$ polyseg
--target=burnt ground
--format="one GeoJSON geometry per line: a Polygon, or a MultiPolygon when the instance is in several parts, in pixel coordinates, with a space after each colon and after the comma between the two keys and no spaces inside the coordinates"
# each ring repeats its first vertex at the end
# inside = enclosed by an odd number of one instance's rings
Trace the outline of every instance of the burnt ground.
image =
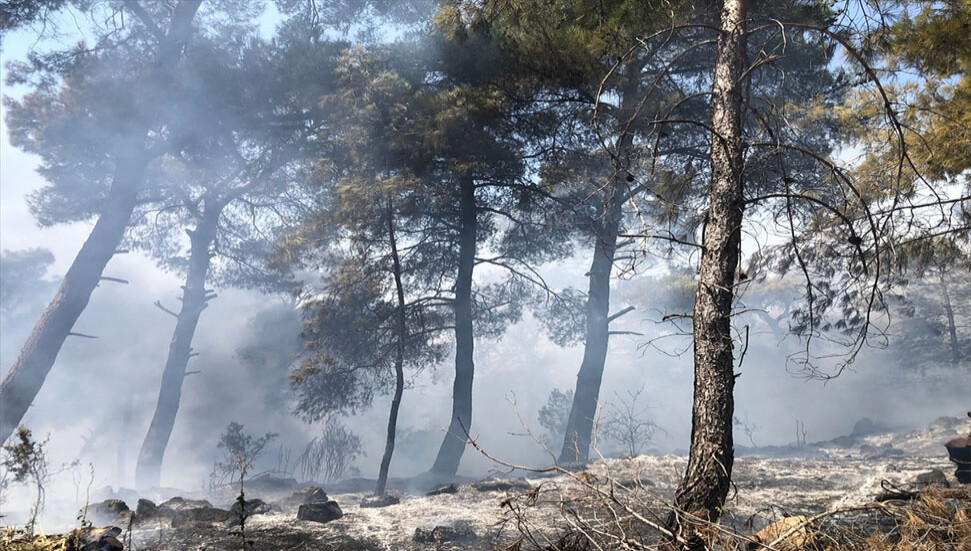
{"type": "MultiPolygon", "coordinates": [[[[170,519],[161,517],[133,524],[130,532],[122,535],[131,548],[145,550],[236,550],[244,547],[257,550],[312,550],[460,549],[468,551],[504,548],[521,538],[512,511],[523,511],[539,540],[556,538],[565,529],[564,504],[581,502],[593,492],[614,490],[636,503],[659,504],[670,501],[687,461],[685,456],[669,455],[603,460],[577,474],[517,472],[505,474],[513,488],[496,488],[466,480],[457,485],[456,492],[427,496],[431,481],[396,481],[398,504],[382,508],[360,508],[371,482],[366,480],[349,481],[326,489],[330,499],[337,502],[345,515],[325,524],[297,519],[295,503],[285,501],[290,488],[253,484],[246,498],[258,497],[270,504],[270,511],[247,518],[243,534],[229,522],[193,523],[172,527],[170,519]]],[[[967,421],[959,418],[942,418],[918,431],[878,430],[795,448],[748,449],[736,460],[733,478],[734,486],[724,518],[725,524],[749,535],[784,516],[814,514],[838,508],[853,507],[871,502],[888,487],[911,488],[917,476],[936,468],[944,473],[949,485],[958,486],[943,445],[948,440],[967,434],[967,421]],[[795,457],[802,450],[807,458],[795,457]]],[[[232,488],[226,488],[206,498],[218,507],[228,508],[234,498],[232,488]]]]}

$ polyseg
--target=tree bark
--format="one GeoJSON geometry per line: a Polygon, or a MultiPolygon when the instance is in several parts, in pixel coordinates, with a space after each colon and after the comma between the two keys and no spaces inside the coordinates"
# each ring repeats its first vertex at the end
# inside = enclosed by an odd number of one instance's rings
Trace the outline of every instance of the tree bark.
{"type": "Polygon", "coordinates": [[[187,230],[191,244],[188,268],[183,292],[182,303],[163,372],[157,404],[148,432],[141,447],[136,466],[136,485],[140,488],[158,487],[161,479],[161,470],[164,453],[170,438],[180,404],[182,386],[191,352],[191,344],[201,313],[207,305],[205,285],[211,261],[210,247],[215,238],[218,227],[218,221],[222,208],[221,204],[207,207],[194,231],[187,230]]]}
{"type": "Polygon", "coordinates": [[[951,352],[951,360],[952,366],[956,367],[960,362],[961,356],[959,343],[957,335],[953,307],[950,298],[949,290],[945,275],[942,270],[941,277],[941,283],[943,303],[948,324],[949,344],[951,352]]]}
{"type": "Polygon", "coordinates": [[[693,321],[695,375],[691,441],[688,467],[676,494],[676,505],[679,510],[714,521],[720,517],[730,485],[733,463],[733,437],[732,433],[734,369],[731,314],[735,291],[735,276],[740,253],[743,212],[743,163],[741,122],[743,61],[746,44],[746,0],[723,0],[712,96],[712,127],[710,204],[702,242],[703,248],[693,321]]]}
{"type": "Polygon", "coordinates": [[[588,459],[592,435],[609,342],[610,281],[623,211],[623,204],[630,195],[626,179],[630,169],[629,164],[633,140],[632,127],[640,99],[639,92],[643,62],[636,61],[629,64],[617,121],[625,127],[618,139],[617,157],[624,162],[616,162],[611,182],[604,194],[604,211],[602,221],[595,222],[594,257],[589,271],[584,354],[578,374],[573,399],[558,463],[584,462],[588,459]]]}
{"type": "Polygon", "coordinates": [[[53,300],[39,320],[0,387],[0,442],[5,441],[15,430],[40,390],[64,342],[89,301],[91,294],[97,286],[104,269],[123,237],[136,203],[138,190],[135,182],[141,179],[143,164],[127,164],[117,166],[115,176],[119,179],[112,185],[97,223],[66,274],[53,300]]]}
{"type": "Polygon", "coordinates": [[[586,307],[586,327],[584,353],[578,375],[572,404],[558,463],[569,463],[587,460],[592,439],[593,426],[605,364],[609,338],[609,312],[610,278],[613,266],[619,227],[625,195],[622,182],[616,181],[612,187],[612,192],[606,203],[605,221],[598,227],[592,264],[589,273],[589,283],[586,307]]]}
{"type": "Polygon", "coordinates": [[[407,333],[406,306],[403,285],[400,259],[398,251],[394,226],[394,219],[391,201],[389,199],[388,215],[389,239],[390,243],[397,300],[396,324],[397,342],[395,360],[395,390],[390,409],[385,450],[380,466],[375,495],[381,496],[385,494],[389,469],[395,445],[397,419],[404,387],[404,364],[407,333]]]}
{"type": "MultiPolygon", "coordinates": [[[[56,295],[35,326],[17,359],[0,386],[0,443],[5,442],[20,422],[40,390],[65,340],[85,307],[105,268],[122,239],[136,204],[145,164],[143,145],[151,124],[147,123],[132,133],[131,139],[124,139],[118,154],[111,187],[94,228],[69,269],[56,295]]],[[[183,0],[174,8],[169,30],[159,44],[150,78],[154,82],[164,82],[166,73],[173,69],[181,55],[182,48],[191,33],[191,23],[203,0],[183,0]]]]}
{"type": "Polygon", "coordinates": [[[470,176],[464,176],[460,184],[460,212],[461,222],[459,240],[459,258],[454,303],[456,350],[451,421],[431,471],[437,477],[450,478],[456,475],[466,444],[466,432],[471,430],[472,412],[472,391],[474,371],[473,350],[472,279],[475,261],[477,233],[477,212],[474,182],[470,176]]]}

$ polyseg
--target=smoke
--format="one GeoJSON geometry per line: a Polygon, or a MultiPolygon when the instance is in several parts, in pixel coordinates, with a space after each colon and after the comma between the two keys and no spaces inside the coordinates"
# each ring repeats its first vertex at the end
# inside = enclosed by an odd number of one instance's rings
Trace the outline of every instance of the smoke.
{"type": "MultiPolygon", "coordinates": [[[[181,278],[162,271],[145,255],[131,253],[114,257],[104,274],[130,283],[103,282],[73,330],[98,338],[70,337],[24,422],[40,439],[50,435],[49,452],[53,475],[44,522],[49,526],[71,524],[87,490],[132,488],[135,460],[153,413],[175,319],[154,306],[156,300],[172,305],[180,295],[181,278]]],[[[204,312],[192,346],[200,354],[190,362],[179,414],[163,465],[162,485],[182,491],[201,491],[207,483],[221,433],[231,421],[242,423],[249,434],[279,433],[255,471],[277,469],[277,447],[295,457],[323,427],[308,424],[291,415],[287,384],[288,355],[300,326],[293,305],[279,297],[245,290],[218,289],[219,295],[204,312]]],[[[810,442],[847,434],[860,417],[869,417],[895,427],[916,427],[942,415],[953,415],[967,407],[967,372],[935,366],[900,366],[890,351],[866,350],[850,371],[828,383],[802,380],[787,371],[787,357],[797,350],[798,342],[759,336],[748,352],[736,385],[736,411],[749,422],[758,445],[783,445],[795,441],[795,421],[804,422],[810,442]]],[[[574,388],[583,346],[561,348],[549,341],[540,322],[528,315],[496,340],[477,340],[472,436],[492,455],[514,464],[545,466],[553,459],[528,433],[543,436],[537,417],[551,390],[574,388]]],[[[639,309],[623,318],[616,329],[640,334],[612,337],[601,394],[602,405],[643,386],[642,399],[654,423],[663,428],[648,447],[659,454],[688,449],[692,394],[690,343],[678,336],[664,341],[659,350],[643,344],[673,331],[670,325],[660,325],[644,306],[669,301],[669,290],[633,281],[614,282],[614,311],[635,303],[639,309]]],[[[57,280],[67,269],[91,227],[90,222],[39,228],[28,212],[24,197],[44,183],[36,173],[37,159],[9,146],[6,126],[0,122],[0,249],[18,250],[43,246],[55,256],[46,278],[57,280]]],[[[452,375],[450,360],[409,380],[400,411],[398,451],[391,465],[391,477],[411,476],[429,469],[449,420],[452,375]]],[[[356,463],[363,476],[375,477],[383,448],[390,397],[379,396],[371,409],[345,420],[362,439],[366,455],[356,463]]],[[[42,310],[35,306],[4,322],[0,342],[0,374],[5,375],[42,310]]],[[[585,288],[589,259],[582,250],[576,256],[543,269],[552,286],[585,288]]],[[[469,447],[459,474],[479,477],[501,467],[469,447]]],[[[4,42],[3,61],[23,57],[28,35],[13,33],[4,42]]],[[[29,496],[23,488],[10,488],[5,509],[21,510],[29,496]]]]}

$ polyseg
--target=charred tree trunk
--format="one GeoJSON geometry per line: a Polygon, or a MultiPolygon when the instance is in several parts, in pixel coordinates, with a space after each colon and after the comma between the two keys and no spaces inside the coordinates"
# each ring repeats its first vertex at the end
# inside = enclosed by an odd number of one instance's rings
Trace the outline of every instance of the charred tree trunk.
{"type": "Polygon", "coordinates": [[[593,260],[589,273],[589,283],[586,307],[586,328],[584,353],[578,375],[562,448],[558,460],[561,464],[587,460],[592,438],[593,426],[605,364],[609,338],[609,310],[610,280],[613,265],[624,198],[623,184],[618,181],[612,188],[611,196],[607,198],[604,220],[598,227],[593,260]]]}
{"type": "Polygon", "coordinates": [[[382,497],[385,493],[389,469],[395,445],[396,430],[398,415],[404,387],[404,364],[407,333],[406,307],[400,259],[397,247],[392,206],[389,199],[388,212],[389,242],[390,243],[397,300],[396,325],[397,341],[395,356],[395,390],[390,409],[385,450],[381,461],[375,494],[382,497]]]}
{"type": "Polygon", "coordinates": [[[477,231],[477,212],[474,182],[470,176],[466,176],[461,180],[459,254],[458,271],[455,286],[454,310],[456,346],[455,373],[451,421],[431,471],[434,476],[451,478],[456,475],[466,444],[466,431],[471,431],[472,411],[472,391],[474,371],[473,353],[472,279],[475,262],[477,231]]]}
{"type": "Polygon", "coordinates": [[[558,463],[584,462],[588,459],[597,407],[609,342],[610,279],[617,247],[618,234],[623,214],[623,204],[630,195],[627,179],[630,168],[630,158],[633,141],[632,127],[637,113],[640,99],[638,92],[641,82],[642,62],[632,62],[628,68],[618,121],[625,126],[619,137],[613,176],[605,195],[603,217],[595,223],[594,257],[589,272],[584,353],[579,372],[558,463]]]}
{"type": "Polygon", "coordinates": [[[952,366],[957,367],[960,362],[961,356],[959,343],[957,335],[953,307],[950,298],[949,289],[943,271],[941,272],[941,284],[943,301],[948,325],[949,340],[949,344],[951,352],[951,360],[952,366]]]}
{"type": "Polygon", "coordinates": [[[140,488],[158,487],[160,482],[162,461],[174,424],[180,404],[182,386],[191,354],[191,344],[201,313],[207,307],[207,293],[205,286],[211,260],[210,247],[216,236],[221,205],[207,207],[195,230],[187,230],[191,244],[189,261],[180,310],[162,376],[157,406],[147,434],[141,447],[136,466],[136,485],[140,488]]]}
{"type": "Polygon", "coordinates": [[[740,253],[743,212],[743,164],[741,119],[743,63],[746,40],[745,24],[747,0],[723,0],[712,96],[712,127],[710,204],[702,242],[703,247],[693,320],[695,374],[691,442],[688,467],[676,495],[676,506],[682,511],[712,520],[719,519],[730,485],[733,463],[733,444],[732,423],[733,411],[734,361],[731,328],[731,314],[735,291],[735,275],[740,253]]]}
{"type": "MultiPolygon", "coordinates": [[[[68,271],[56,295],[34,328],[17,359],[0,386],[0,444],[9,437],[20,422],[41,388],[63,344],[81,313],[87,305],[105,267],[114,254],[123,237],[136,203],[146,161],[144,152],[137,144],[143,144],[150,125],[146,125],[132,132],[131,139],[126,140],[118,155],[111,186],[96,224],[68,271]]],[[[177,63],[183,47],[191,32],[191,24],[202,0],[182,0],[174,9],[169,29],[158,46],[155,63],[149,80],[161,84],[177,63]]]]}

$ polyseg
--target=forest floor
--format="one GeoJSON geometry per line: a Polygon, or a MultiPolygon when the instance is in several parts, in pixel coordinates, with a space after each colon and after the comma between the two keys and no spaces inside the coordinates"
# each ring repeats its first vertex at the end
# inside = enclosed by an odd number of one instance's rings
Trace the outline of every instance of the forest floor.
{"type": "MultiPolygon", "coordinates": [[[[174,528],[170,518],[161,517],[127,526],[116,538],[130,548],[146,551],[193,550],[334,550],[461,549],[466,551],[514,548],[527,530],[535,543],[555,542],[567,531],[568,524],[596,519],[598,498],[615,495],[617,506],[641,508],[649,518],[662,519],[663,503],[669,503],[687,462],[684,456],[667,455],[601,460],[578,472],[513,472],[482,484],[471,480],[454,485],[454,493],[425,494],[433,485],[419,481],[394,481],[391,491],[401,502],[387,507],[367,508],[359,506],[370,490],[370,480],[349,481],[326,489],[330,499],[337,502],[344,516],[326,523],[297,519],[295,498],[286,499],[291,490],[266,489],[254,484],[246,493],[246,499],[261,498],[271,510],[246,518],[244,533],[231,522],[191,522],[174,528]]],[[[967,418],[940,418],[919,431],[883,431],[871,426],[869,432],[799,447],[746,449],[734,464],[733,487],[722,523],[734,533],[751,535],[783,517],[802,515],[809,517],[828,511],[866,506],[888,490],[915,489],[917,477],[934,469],[944,473],[952,497],[967,498],[961,506],[971,513],[971,487],[958,485],[943,445],[949,439],[967,436],[967,418]]],[[[226,488],[206,498],[218,507],[229,509],[235,496],[226,488]]],[[[878,526],[865,526],[863,531],[874,532],[878,526]]],[[[934,549],[960,549],[958,544],[934,549]]]]}

